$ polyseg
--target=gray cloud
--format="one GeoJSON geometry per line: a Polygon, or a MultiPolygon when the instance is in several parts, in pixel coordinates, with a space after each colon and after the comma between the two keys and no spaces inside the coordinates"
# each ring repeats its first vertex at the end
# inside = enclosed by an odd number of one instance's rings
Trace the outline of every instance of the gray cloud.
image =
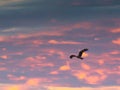
{"type": "Polygon", "coordinates": [[[109,1],[106,5],[106,3],[104,0],[97,2],[94,0],[90,1],[90,2],[87,0],[63,0],[65,1],[54,0],[48,1],[50,0],[28,0],[30,1],[26,0],[28,1],[23,1],[18,3],[8,4],[4,6],[3,7],[5,8],[1,8],[0,11],[0,19],[1,21],[0,26],[3,27],[18,27],[22,26],[25,27],[25,26],[29,27],[46,25],[51,24],[47,22],[54,18],[55,19],[61,22],[68,22],[69,24],[69,21],[80,21],[87,20],[85,21],[91,20],[107,18],[119,18],[120,13],[118,12],[120,9],[119,9],[119,4],[120,2],[115,0],[114,2],[113,0],[109,1]],[[71,4],[75,2],[80,2],[80,5],[73,5],[71,4]],[[118,6],[118,7],[114,7],[117,6],[118,6]]]}

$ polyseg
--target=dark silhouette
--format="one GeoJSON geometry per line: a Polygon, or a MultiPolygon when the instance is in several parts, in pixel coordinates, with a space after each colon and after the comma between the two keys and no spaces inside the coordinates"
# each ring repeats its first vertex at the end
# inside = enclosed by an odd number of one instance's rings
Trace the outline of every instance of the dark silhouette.
{"type": "Polygon", "coordinates": [[[80,59],[84,59],[81,57],[83,53],[84,52],[89,50],[86,48],[82,50],[81,50],[78,55],[70,55],[71,60],[74,56],[75,57],[80,59]]]}

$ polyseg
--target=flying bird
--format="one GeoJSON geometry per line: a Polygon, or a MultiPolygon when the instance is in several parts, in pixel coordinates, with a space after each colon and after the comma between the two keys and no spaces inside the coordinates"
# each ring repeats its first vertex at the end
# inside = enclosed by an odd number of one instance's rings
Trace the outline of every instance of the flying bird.
{"type": "Polygon", "coordinates": [[[85,51],[89,51],[88,50],[87,48],[83,49],[78,53],[80,54],[77,55],[70,55],[71,60],[74,56],[75,57],[79,59],[83,59],[82,56],[82,55],[85,51]]]}

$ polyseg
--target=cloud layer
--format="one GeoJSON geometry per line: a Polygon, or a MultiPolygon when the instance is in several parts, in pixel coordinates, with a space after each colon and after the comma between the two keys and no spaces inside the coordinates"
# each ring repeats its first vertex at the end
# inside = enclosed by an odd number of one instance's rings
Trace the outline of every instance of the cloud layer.
{"type": "Polygon", "coordinates": [[[96,2],[93,0],[89,1],[89,0],[60,0],[43,0],[45,1],[37,0],[10,0],[12,1],[7,0],[5,1],[0,1],[0,12],[0,27],[1,25],[0,32],[0,73],[1,71],[0,78],[1,82],[0,89],[5,90],[22,90],[20,89],[29,90],[80,90],[78,89],[85,90],[108,90],[112,89],[119,90],[120,80],[119,76],[120,76],[120,30],[120,19],[119,6],[120,2],[116,0],[103,0],[96,2]],[[89,51],[83,54],[83,60],[79,60],[76,58],[71,59],[68,57],[72,54],[77,54],[83,48],[89,48],[89,51]]]}

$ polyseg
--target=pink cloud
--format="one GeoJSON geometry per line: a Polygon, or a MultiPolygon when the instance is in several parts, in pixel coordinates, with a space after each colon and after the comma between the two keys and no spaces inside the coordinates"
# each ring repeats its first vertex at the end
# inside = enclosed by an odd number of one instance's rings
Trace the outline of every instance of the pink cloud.
{"type": "Polygon", "coordinates": [[[100,77],[96,75],[90,75],[92,76],[87,76],[89,77],[85,78],[85,81],[89,84],[98,84],[100,80],[100,77]]]}
{"type": "Polygon", "coordinates": [[[36,32],[25,34],[18,34],[10,37],[12,38],[16,39],[15,38],[19,39],[23,39],[28,38],[35,37],[48,36],[61,36],[63,34],[58,31],[53,31],[55,30],[51,31],[47,31],[43,32],[45,31],[41,32],[36,32]]]}
{"type": "Polygon", "coordinates": [[[0,42],[5,42],[9,39],[8,38],[7,36],[0,36],[0,42]]]}
{"type": "Polygon", "coordinates": [[[50,74],[53,75],[58,75],[60,73],[57,71],[51,71],[50,74]]]}
{"type": "Polygon", "coordinates": [[[8,55],[3,55],[1,56],[0,57],[1,58],[6,60],[7,58],[8,60],[8,55]]]}
{"type": "Polygon", "coordinates": [[[120,54],[120,52],[116,50],[111,52],[110,53],[110,54],[115,55],[120,54]]]}
{"type": "Polygon", "coordinates": [[[115,40],[112,40],[112,43],[115,44],[120,45],[120,38],[119,38],[115,40]]]}
{"type": "Polygon", "coordinates": [[[8,49],[6,48],[2,48],[2,51],[6,51],[8,49]]]}
{"type": "Polygon", "coordinates": [[[90,66],[84,63],[81,63],[81,67],[85,70],[90,70],[92,68],[90,66]]]}
{"type": "Polygon", "coordinates": [[[114,33],[120,33],[120,28],[114,28],[116,29],[112,29],[111,32],[114,33]]]}
{"type": "Polygon", "coordinates": [[[101,65],[105,64],[104,63],[104,61],[105,60],[102,59],[98,60],[98,64],[101,65]]]}
{"type": "Polygon", "coordinates": [[[34,57],[31,56],[29,57],[27,57],[19,63],[18,64],[19,67],[25,67],[23,68],[28,67],[30,68],[28,69],[32,71],[37,70],[41,70],[39,71],[43,70],[44,67],[54,67],[55,66],[54,63],[50,62],[46,62],[46,57],[42,56],[32,56],[34,57]]]}
{"type": "Polygon", "coordinates": [[[74,44],[72,45],[79,44],[83,44],[81,42],[69,41],[61,41],[53,40],[49,40],[48,43],[53,44],[74,44]]]}
{"type": "Polygon", "coordinates": [[[59,55],[60,60],[61,59],[65,59],[66,57],[66,56],[65,52],[61,51],[62,50],[52,49],[45,49],[47,50],[43,50],[47,53],[48,53],[49,56],[54,56],[55,54],[59,55]]]}
{"type": "Polygon", "coordinates": [[[5,67],[0,67],[0,71],[4,71],[9,70],[5,67]]]}
{"type": "Polygon", "coordinates": [[[8,74],[7,77],[11,80],[18,81],[25,80],[28,79],[24,76],[22,76],[18,77],[11,74],[8,74]]]}

